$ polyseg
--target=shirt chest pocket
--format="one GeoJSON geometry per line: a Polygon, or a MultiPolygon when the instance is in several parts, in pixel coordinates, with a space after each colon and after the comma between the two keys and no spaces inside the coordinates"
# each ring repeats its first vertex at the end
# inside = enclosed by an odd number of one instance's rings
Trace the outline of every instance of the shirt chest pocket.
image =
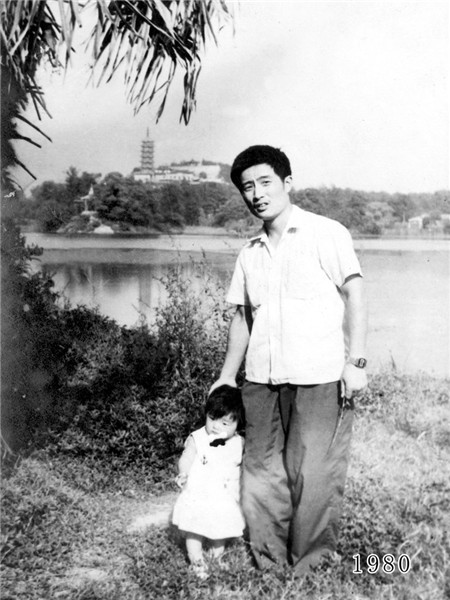
{"type": "Polygon", "coordinates": [[[283,271],[283,288],[286,298],[292,298],[305,299],[312,298],[323,293],[329,284],[329,280],[321,268],[317,259],[312,255],[305,253],[295,253],[288,257],[285,263],[283,271]]]}

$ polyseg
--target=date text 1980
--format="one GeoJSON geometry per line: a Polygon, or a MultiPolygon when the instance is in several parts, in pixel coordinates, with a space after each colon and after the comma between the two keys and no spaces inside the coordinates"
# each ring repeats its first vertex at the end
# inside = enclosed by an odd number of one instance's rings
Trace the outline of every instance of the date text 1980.
{"type": "Polygon", "coordinates": [[[365,560],[366,565],[361,565],[361,558],[359,554],[353,555],[354,566],[353,573],[356,574],[362,574],[364,569],[370,574],[374,574],[381,570],[385,574],[391,574],[397,571],[404,574],[408,573],[411,567],[411,561],[408,555],[404,554],[400,555],[397,560],[392,554],[385,554],[380,557],[376,554],[369,554],[365,560]]]}

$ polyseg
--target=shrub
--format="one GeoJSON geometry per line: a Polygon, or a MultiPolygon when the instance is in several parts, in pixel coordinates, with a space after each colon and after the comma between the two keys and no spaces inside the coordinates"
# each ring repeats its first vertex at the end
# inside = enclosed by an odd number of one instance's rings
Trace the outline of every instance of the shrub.
{"type": "Polygon", "coordinates": [[[151,482],[164,479],[190,430],[203,419],[202,403],[221,363],[225,344],[228,314],[220,300],[225,296],[204,262],[196,267],[193,276],[203,278],[202,294],[193,293],[179,266],[174,267],[164,281],[168,296],[167,303],[158,311],[156,326],[150,329],[145,322],[134,328],[126,328],[92,310],[82,306],[71,308],[52,288],[54,283],[48,275],[31,271],[30,262],[42,252],[38,248],[25,248],[24,239],[15,227],[4,230],[2,258],[6,310],[2,311],[2,344],[8,351],[4,360],[2,428],[5,441],[14,450],[23,452],[37,447],[48,448],[52,456],[62,455],[79,461],[80,467],[73,470],[75,478],[83,482],[82,472],[99,461],[110,475],[99,478],[86,477],[89,486],[112,482],[117,472],[152,473],[151,482]]]}
{"type": "Polygon", "coordinates": [[[2,439],[15,450],[29,444],[34,432],[52,417],[52,405],[66,376],[66,357],[72,343],[62,326],[60,318],[61,310],[58,305],[59,294],[53,291],[53,280],[48,275],[31,270],[31,261],[36,259],[43,251],[36,247],[25,247],[24,239],[16,226],[9,222],[2,222],[2,325],[1,329],[2,363],[2,439]]]}
{"type": "Polygon", "coordinates": [[[62,403],[53,405],[58,414],[58,423],[53,423],[51,436],[45,431],[40,440],[41,446],[47,447],[52,456],[71,460],[73,467],[67,474],[87,489],[116,486],[118,474],[127,472],[127,476],[146,481],[150,486],[169,479],[175,459],[181,451],[187,434],[203,422],[202,405],[223,358],[228,324],[228,312],[217,298],[223,298],[223,292],[217,290],[217,284],[202,263],[194,275],[204,282],[201,295],[192,292],[179,267],[174,267],[164,281],[168,295],[167,303],[159,309],[155,326],[151,329],[144,323],[132,329],[123,327],[83,307],[67,310],[61,315],[66,333],[73,341],[66,356],[68,376],[65,389],[61,393],[62,403]],[[96,465],[103,470],[102,478],[95,478],[85,472],[96,465]]]}

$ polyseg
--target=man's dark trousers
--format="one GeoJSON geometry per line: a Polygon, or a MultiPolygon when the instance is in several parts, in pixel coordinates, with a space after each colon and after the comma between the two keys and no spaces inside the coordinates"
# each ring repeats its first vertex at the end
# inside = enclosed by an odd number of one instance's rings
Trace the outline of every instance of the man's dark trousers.
{"type": "Polygon", "coordinates": [[[347,468],[353,416],[353,410],[342,408],[339,382],[308,386],[258,384],[246,382],[242,390],[246,421],[246,436],[242,480],[242,501],[253,553],[259,566],[264,567],[272,561],[292,564],[299,575],[318,562],[322,556],[335,551],[338,527],[347,468]]]}

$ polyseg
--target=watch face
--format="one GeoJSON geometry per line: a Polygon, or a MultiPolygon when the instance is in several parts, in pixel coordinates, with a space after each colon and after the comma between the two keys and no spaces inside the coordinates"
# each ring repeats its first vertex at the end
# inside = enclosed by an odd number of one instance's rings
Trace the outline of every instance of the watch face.
{"type": "Polygon", "coordinates": [[[360,359],[356,359],[355,364],[356,366],[360,368],[364,368],[366,366],[367,362],[367,360],[363,358],[358,358],[360,359]]]}

